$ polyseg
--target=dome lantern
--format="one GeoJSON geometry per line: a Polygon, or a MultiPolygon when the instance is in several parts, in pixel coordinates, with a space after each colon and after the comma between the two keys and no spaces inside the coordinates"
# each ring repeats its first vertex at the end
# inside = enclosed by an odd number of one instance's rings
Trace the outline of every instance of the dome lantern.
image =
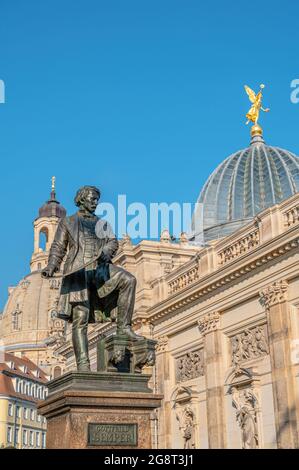
{"type": "Polygon", "coordinates": [[[55,183],[56,178],[53,175],[52,180],[50,198],[44,205],[40,207],[39,212],[39,218],[42,217],[50,217],[52,216],[60,218],[65,217],[66,213],[65,209],[59,202],[56,198],[55,183]]]}
{"type": "Polygon", "coordinates": [[[50,198],[39,210],[39,215],[34,222],[34,251],[31,260],[31,271],[40,270],[47,264],[49,250],[55,235],[58,224],[61,218],[66,217],[66,211],[56,198],[55,182],[56,178],[52,177],[50,198]]]}

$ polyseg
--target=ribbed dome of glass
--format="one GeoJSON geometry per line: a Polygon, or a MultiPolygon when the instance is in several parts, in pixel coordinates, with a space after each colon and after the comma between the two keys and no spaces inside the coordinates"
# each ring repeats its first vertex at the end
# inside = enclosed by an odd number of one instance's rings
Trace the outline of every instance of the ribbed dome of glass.
{"type": "Polygon", "coordinates": [[[204,240],[216,239],[228,235],[250,221],[255,215],[266,208],[278,203],[299,191],[299,158],[289,151],[266,145],[261,135],[253,135],[250,147],[239,151],[224,160],[209,177],[200,194],[198,202],[203,204],[203,218],[204,240]]]}

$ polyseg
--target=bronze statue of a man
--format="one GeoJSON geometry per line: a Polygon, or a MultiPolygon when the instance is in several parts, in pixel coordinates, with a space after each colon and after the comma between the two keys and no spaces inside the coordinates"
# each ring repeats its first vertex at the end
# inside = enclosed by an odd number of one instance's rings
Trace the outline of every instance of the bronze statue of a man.
{"type": "Polygon", "coordinates": [[[58,311],[59,317],[72,322],[72,339],[78,370],[83,371],[90,370],[87,333],[88,323],[108,320],[113,309],[117,307],[117,332],[126,336],[133,341],[142,338],[132,331],[131,322],[134,309],[136,280],[134,276],[120,267],[113,265],[111,261],[118,248],[118,242],[109,224],[98,217],[94,214],[100,198],[100,190],[93,186],[85,186],[79,189],[75,197],[75,203],[79,208],[78,212],[61,220],[58,226],[55,237],[50,250],[47,267],[42,270],[43,277],[52,277],[58,270],[66,254],[67,254],[63,272],[58,311]]]}

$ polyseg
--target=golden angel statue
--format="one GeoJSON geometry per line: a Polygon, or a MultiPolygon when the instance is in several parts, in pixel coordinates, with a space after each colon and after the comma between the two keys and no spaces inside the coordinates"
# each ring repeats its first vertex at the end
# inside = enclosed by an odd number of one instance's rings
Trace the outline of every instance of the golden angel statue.
{"type": "Polygon", "coordinates": [[[245,90],[248,95],[251,102],[252,103],[253,103],[250,109],[246,115],[247,119],[248,119],[246,123],[247,125],[251,120],[256,125],[259,118],[259,114],[260,110],[265,111],[263,112],[268,112],[271,110],[268,108],[264,109],[262,106],[262,89],[266,86],[262,84],[260,86],[260,90],[256,95],[255,93],[251,88],[246,85],[244,86],[245,90]]]}

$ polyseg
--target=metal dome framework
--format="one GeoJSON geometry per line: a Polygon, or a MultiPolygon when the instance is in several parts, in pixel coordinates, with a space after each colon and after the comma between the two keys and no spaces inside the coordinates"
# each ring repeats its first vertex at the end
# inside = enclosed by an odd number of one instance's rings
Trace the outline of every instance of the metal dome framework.
{"type": "Polygon", "coordinates": [[[250,221],[253,217],[266,208],[281,202],[299,191],[299,158],[289,151],[276,147],[266,145],[261,136],[252,139],[251,146],[233,154],[222,162],[209,177],[201,192],[197,202],[203,204],[203,220],[204,240],[210,240],[215,239],[228,235],[250,221]]]}

